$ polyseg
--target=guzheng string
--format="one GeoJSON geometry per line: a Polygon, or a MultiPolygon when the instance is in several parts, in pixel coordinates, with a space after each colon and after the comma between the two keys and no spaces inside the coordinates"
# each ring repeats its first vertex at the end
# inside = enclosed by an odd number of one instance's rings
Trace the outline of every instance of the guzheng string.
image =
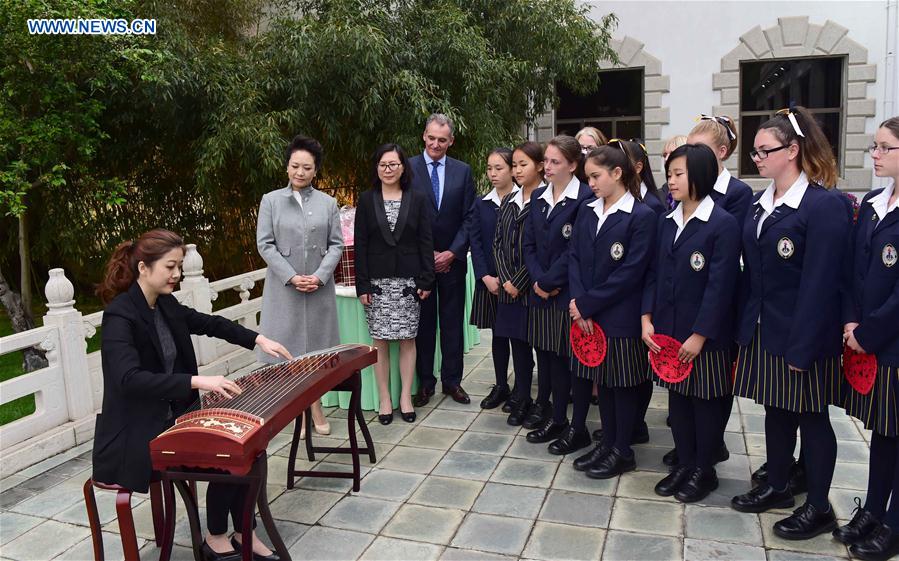
{"type": "MultiPolygon", "coordinates": [[[[253,414],[259,415],[267,411],[275,404],[311,377],[323,366],[329,362],[335,353],[326,353],[312,359],[310,364],[302,364],[297,366],[304,369],[296,375],[291,372],[291,365],[286,366],[285,369],[287,376],[282,376],[281,380],[287,380],[288,383],[279,385],[275,391],[271,393],[260,393],[252,400],[247,404],[243,406],[243,411],[253,414]]],[[[271,383],[266,385],[271,388],[271,383]]]]}

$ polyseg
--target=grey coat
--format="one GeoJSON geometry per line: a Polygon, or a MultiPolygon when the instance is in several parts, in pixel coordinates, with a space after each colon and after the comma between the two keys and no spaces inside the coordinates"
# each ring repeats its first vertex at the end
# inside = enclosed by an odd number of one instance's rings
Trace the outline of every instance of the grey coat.
{"type": "MultiPolygon", "coordinates": [[[[335,287],[333,273],[340,259],[344,245],[336,199],[310,186],[302,191],[303,207],[296,201],[289,186],[263,195],[259,211],[257,227],[257,248],[268,266],[263,292],[260,331],[265,336],[281,343],[295,356],[338,345],[339,339],[335,287]],[[325,284],[313,293],[304,293],[295,289],[289,282],[293,275],[316,275],[325,284]]],[[[276,362],[280,360],[257,351],[260,362],[276,362]]]]}

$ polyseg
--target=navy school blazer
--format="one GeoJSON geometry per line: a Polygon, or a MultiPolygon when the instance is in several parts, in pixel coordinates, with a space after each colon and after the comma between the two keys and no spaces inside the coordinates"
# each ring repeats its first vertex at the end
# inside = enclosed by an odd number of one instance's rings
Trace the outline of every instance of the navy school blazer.
{"type": "Polygon", "coordinates": [[[557,296],[544,300],[532,292],[529,297],[529,305],[543,308],[554,307],[567,310],[570,302],[568,280],[568,253],[576,217],[583,202],[593,196],[588,184],[580,182],[577,199],[573,200],[565,198],[558,201],[550,213],[548,204],[539,197],[551,186],[538,188],[532,193],[530,205],[531,209],[526,220],[523,244],[525,264],[532,283],[536,282],[545,291],[550,292],[557,288],[561,290],[557,296]]]}
{"type": "Polygon", "coordinates": [[[684,230],[675,242],[677,224],[666,216],[659,220],[655,255],[650,266],[643,296],[643,314],[651,313],[655,331],[675,338],[683,343],[695,332],[707,338],[703,350],[715,351],[728,349],[732,346],[735,321],[734,293],[739,271],[740,229],[735,218],[721,207],[716,204],[706,223],[698,219],[689,220],[684,230]]]}
{"type": "Polygon", "coordinates": [[[598,218],[593,208],[586,205],[597,199],[592,198],[582,203],[575,226],[569,258],[569,281],[571,294],[582,316],[598,323],[608,337],[639,337],[641,333],[640,313],[645,275],[654,251],[658,216],[646,203],[635,201],[631,212],[618,211],[609,215],[597,234],[598,218]]]}
{"type": "Polygon", "coordinates": [[[732,176],[731,175],[725,195],[713,189],[710,195],[715,203],[733,216],[736,220],[738,225],[742,226],[748,213],[753,201],[753,191],[746,183],[732,176]]]}
{"type": "Polygon", "coordinates": [[[667,211],[667,204],[660,199],[661,192],[660,190],[658,195],[648,191],[647,192],[646,196],[642,202],[655,212],[657,216],[663,216],[667,211]]]}
{"type": "MultiPolygon", "coordinates": [[[[761,206],[755,206],[747,216],[743,229],[744,291],[742,295],[737,342],[744,347],[750,343],[760,317],[761,346],[770,354],[785,357],[787,363],[801,369],[809,369],[816,360],[840,355],[842,348],[842,329],[840,321],[840,284],[847,237],[849,233],[849,218],[843,201],[818,185],[810,183],[797,210],[785,205],[776,207],[774,213],[764,221],[760,238],[756,237],[757,224],[762,212],[761,206]]],[[[761,192],[754,196],[754,203],[762,196],[761,192]]]]}
{"type": "Polygon", "coordinates": [[[883,220],[879,221],[873,206],[867,203],[871,198],[881,193],[884,189],[877,189],[866,195],[860,207],[859,216],[850,239],[850,256],[847,260],[850,273],[850,291],[844,302],[843,323],[852,322],[860,323],[854,333],[859,344],[868,352],[876,355],[879,363],[899,367],[899,262],[899,211],[895,210],[887,214],[883,220]]]}
{"type": "Polygon", "coordinates": [[[495,235],[500,207],[490,200],[479,197],[475,201],[469,215],[469,219],[466,225],[470,242],[472,261],[476,282],[479,286],[483,286],[482,277],[486,275],[497,276],[497,270],[493,250],[493,242],[495,235]]]}
{"type": "Polygon", "coordinates": [[[421,153],[409,159],[413,174],[412,182],[413,188],[424,194],[430,203],[426,205],[429,211],[429,220],[432,226],[434,251],[452,251],[456,257],[452,267],[468,268],[466,256],[469,248],[468,230],[465,226],[475,198],[475,189],[470,166],[447,155],[443,196],[438,210],[430,178],[430,170],[421,153]]]}

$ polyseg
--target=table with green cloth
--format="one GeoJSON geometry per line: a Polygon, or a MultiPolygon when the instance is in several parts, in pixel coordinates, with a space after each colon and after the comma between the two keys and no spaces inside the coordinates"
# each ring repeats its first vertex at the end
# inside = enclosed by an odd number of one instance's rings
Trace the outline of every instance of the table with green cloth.
{"type": "MultiPolygon", "coordinates": [[[[340,339],[340,343],[354,343],[372,345],[364,310],[356,295],[354,287],[346,287],[337,285],[337,308],[340,339]]],[[[475,282],[471,260],[469,255],[466,283],[463,335],[463,350],[466,354],[473,346],[480,343],[479,329],[469,323],[475,282]]],[[[362,372],[362,409],[367,410],[377,410],[379,406],[379,397],[373,367],[367,367],[362,372]]],[[[399,342],[391,342],[390,347],[390,379],[389,384],[393,407],[399,407],[401,384],[399,365],[399,342]]],[[[321,402],[324,407],[338,407],[346,409],[349,405],[350,392],[327,392],[322,398],[321,402]]],[[[435,375],[439,380],[441,360],[439,332],[438,327],[438,332],[434,365],[435,375]]],[[[417,376],[411,389],[414,396],[418,386],[417,376]]]]}

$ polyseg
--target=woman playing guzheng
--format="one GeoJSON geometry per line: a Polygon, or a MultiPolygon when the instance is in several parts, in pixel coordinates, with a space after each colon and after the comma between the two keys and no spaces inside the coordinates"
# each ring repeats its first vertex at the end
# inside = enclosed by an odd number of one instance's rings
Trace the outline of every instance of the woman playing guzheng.
{"type": "MultiPolygon", "coordinates": [[[[208,335],[251,349],[257,345],[265,353],[290,359],[290,354],[282,345],[222,317],[203,314],[179,303],[172,294],[180,277],[185,250],[182,238],[173,232],[157,229],[145,233],[136,240],[119,243],[106,266],[105,276],[96,291],[106,305],[103,317],[101,353],[104,384],[102,411],[97,417],[93,451],[93,480],[108,484],[116,484],[136,492],[147,492],[151,478],[150,441],[172,425],[199,397],[198,390],[211,391],[227,397],[242,392],[236,383],[221,376],[199,376],[190,335],[208,335]]],[[[234,559],[240,547],[240,517],[244,496],[242,486],[209,483],[206,497],[208,534],[202,546],[206,560],[234,559]],[[229,541],[227,534],[229,511],[237,534],[229,541]]],[[[254,534],[253,549],[256,558],[271,561],[278,559],[254,534]]]]}

